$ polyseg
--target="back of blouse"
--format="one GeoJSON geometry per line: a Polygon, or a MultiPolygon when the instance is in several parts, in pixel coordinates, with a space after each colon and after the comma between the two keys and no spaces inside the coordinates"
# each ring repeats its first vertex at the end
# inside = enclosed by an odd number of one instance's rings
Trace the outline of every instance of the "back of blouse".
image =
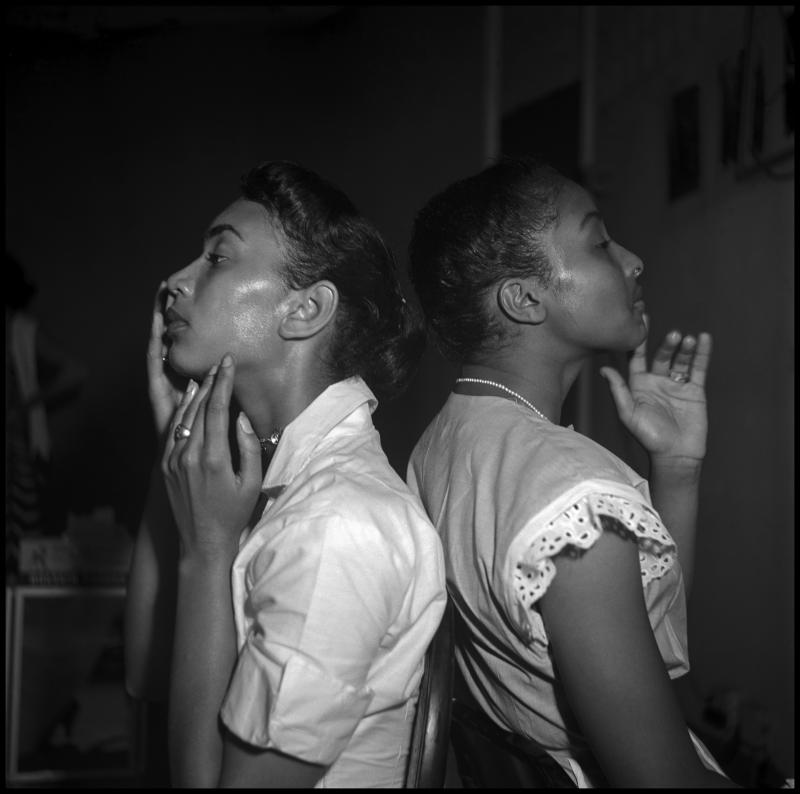
{"type": "Polygon", "coordinates": [[[647,482],[612,453],[571,429],[552,424],[506,398],[453,394],[416,444],[409,463],[408,483],[421,498],[443,541],[448,586],[464,631],[457,639],[456,660],[478,705],[502,728],[537,740],[570,772],[575,760],[590,779],[596,776],[594,764],[556,676],[538,602],[557,573],[559,554],[584,553],[612,524],[637,541],[645,599],[652,628],[671,678],[688,673],[684,590],[675,545],[652,506],[647,482]]]}

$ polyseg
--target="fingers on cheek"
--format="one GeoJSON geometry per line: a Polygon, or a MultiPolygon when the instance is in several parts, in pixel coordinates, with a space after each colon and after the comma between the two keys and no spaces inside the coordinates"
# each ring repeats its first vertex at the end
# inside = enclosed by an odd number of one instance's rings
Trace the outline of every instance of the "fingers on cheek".
{"type": "Polygon", "coordinates": [[[219,371],[216,377],[213,387],[209,393],[208,405],[217,410],[225,410],[229,403],[232,390],[232,379],[228,368],[219,371]]]}
{"type": "Polygon", "coordinates": [[[194,413],[194,423],[204,423],[206,409],[209,399],[209,392],[206,392],[197,402],[196,409],[194,413]]]}
{"type": "Polygon", "coordinates": [[[186,408],[184,415],[183,423],[194,431],[196,422],[201,414],[206,398],[207,400],[208,391],[205,383],[199,389],[194,397],[186,408]]]}
{"type": "Polygon", "coordinates": [[[184,394],[181,404],[181,408],[185,409],[195,396],[198,390],[198,384],[192,380],[190,380],[185,393],[184,394]]]}
{"type": "Polygon", "coordinates": [[[197,414],[202,406],[205,402],[212,387],[213,383],[213,376],[207,375],[196,394],[191,408],[193,415],[197,414]]]}
{"type": "Polygon", "coordinates": [[[223,366],[218,371],[215,380],[214,388],[216,392],[223,393],[227,390],[229,385],[232,381],[232,366],[223,366]]]}

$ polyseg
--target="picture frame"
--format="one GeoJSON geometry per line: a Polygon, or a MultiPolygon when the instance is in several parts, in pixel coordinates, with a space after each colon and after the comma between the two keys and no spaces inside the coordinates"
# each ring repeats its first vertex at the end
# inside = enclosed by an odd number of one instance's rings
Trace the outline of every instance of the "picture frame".
{"type": "Polygon", "coordinates": [[[7,631],[6,785],[44,784],[57,781],[134,780],[142,774],[143,722],[138,705],[125,692],[123,660],[123,625],[125,590],[123,586],[47,585],[20,585],[7,588],[7,614],[11,614],[11,626],[7,631]]]}

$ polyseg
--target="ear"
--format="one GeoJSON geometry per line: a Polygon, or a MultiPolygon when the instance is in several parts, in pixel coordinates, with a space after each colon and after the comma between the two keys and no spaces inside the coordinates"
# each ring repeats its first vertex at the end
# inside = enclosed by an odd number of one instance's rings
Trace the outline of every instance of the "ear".
{"type": "Polygon", "coordinates": [[[499,284],[497,291],[497,298],[500,309],[508,318],[517,323],[538,325],[544,321],[547,315],[545,303],[542,299],[542,286],[539,279],[532,277],[514,277],[506,279],[499,284]]]}
{"type": "Polygon", "coordinates": [[[299,290],[293,290],[288,300],[288,308],[280,322],[279,332],[283,339],[300,339],[312,337],[324,329],[334,318],[338,305],[339,295],[336,287],[331,281],[320,281],[307,288],[299,290]]]}

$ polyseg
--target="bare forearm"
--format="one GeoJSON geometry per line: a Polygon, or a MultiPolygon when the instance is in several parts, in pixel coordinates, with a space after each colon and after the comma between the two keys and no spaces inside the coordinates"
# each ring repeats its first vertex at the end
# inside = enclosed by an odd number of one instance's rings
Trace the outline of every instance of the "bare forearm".
{"type": "Polygon", "coordinates": [[[696,536],[700,478],[702,463],[698,461],[674,460],[661,460],[654,457],[651,462],[650,486],[654,505],[676,543],[683,573],[686,591],[688,596],[693,576],[695,541],[696,536]]]}
{"type": "Polygon", "coordinates": [[[170,689],[169,750],[173,784],[180,787],[218,787],[222,765],[223,740],[218,715],[236,661],[236,640],[230,589],[230,568],[233,557],[213,559],[182,558],[179,565],[177,609],[170,689]]]}
{"type": "Polygon", "coordinates": [[[176,529],[160,470],[154,467],[142,518],[137,534],[127,586],[125,612],[125,652],[126,686],[132,696],[148,700],[167,701],[175,608],[175,585],[177,562],[177,548],[176,529]]]}

